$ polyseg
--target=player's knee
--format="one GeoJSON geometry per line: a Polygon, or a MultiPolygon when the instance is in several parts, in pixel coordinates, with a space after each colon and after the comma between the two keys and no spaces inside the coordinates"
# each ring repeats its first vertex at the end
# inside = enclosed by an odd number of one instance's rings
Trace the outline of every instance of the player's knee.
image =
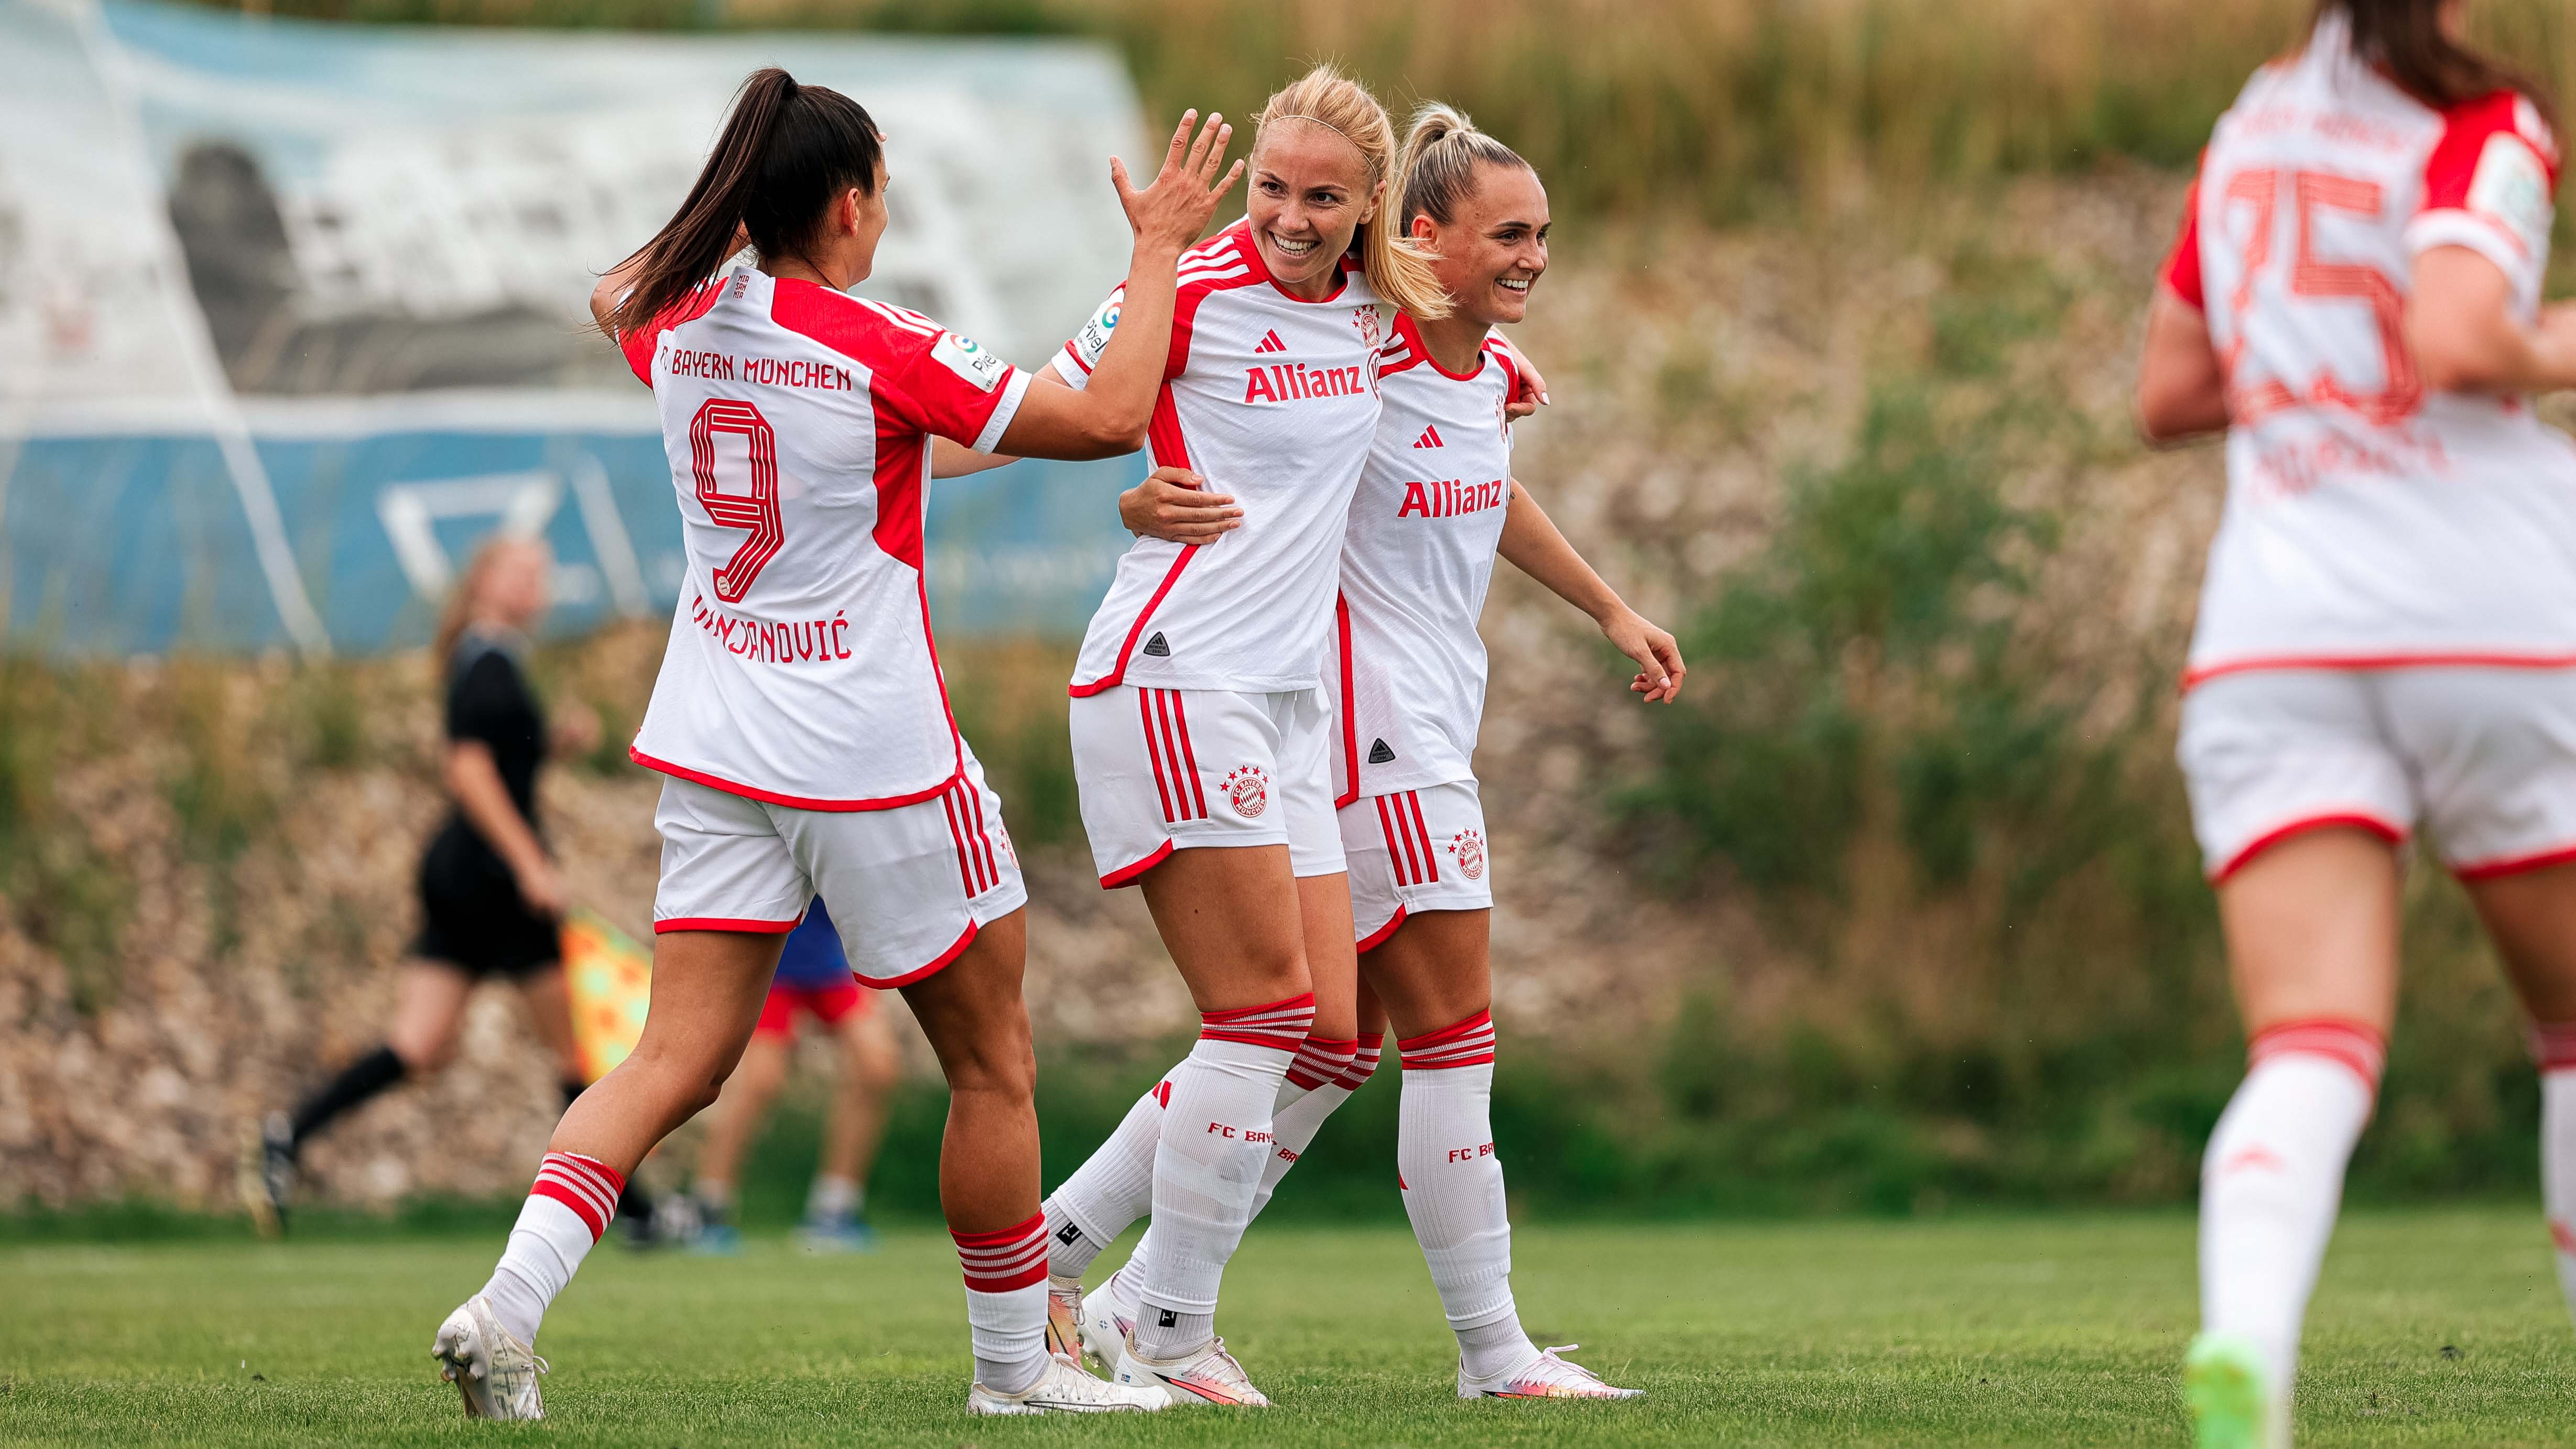
{"type": "Polygon", "coordinates": [[[1032,1044],[1024,1027],[1013,1030],[999,1030],[978,1039],[966,1051],[953,1054],[947,1065],[952,1092],[979,1092],[1018,1100],[1033,1099],[1036,1071],[1032,1044]]]}

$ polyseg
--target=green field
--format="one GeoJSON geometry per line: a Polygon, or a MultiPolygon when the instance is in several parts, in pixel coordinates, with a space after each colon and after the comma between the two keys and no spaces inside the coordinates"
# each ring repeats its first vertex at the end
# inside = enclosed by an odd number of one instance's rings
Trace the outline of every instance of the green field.
{"type": "MultiPolygon", "coordinates": [[[[1399,1230],[1256,1229],[1230,1275],[1221,1328],[1280,1406],[1259,1416],[1177,1411],[1152,1420],[968,1421],[960,1409],[968,1366],[953,1253],[936,1230],[898,1230],[876,1257],[817,1260],[770,1241],[733,1260],[599,1252],[547,1323],[550,1423],[530,1432],[469,1424],[425,1357],[435,1321],[486,1272],[494,1245],[480,1240],[0,1248],[0,1443],[451,1443],[522,1431],[569,1444],[1262,1444],[2181,1444],[2174,1371],[2194,1319],[2190,1219],[2159,1214],[1976,1219],[1952,1222],[1539,1227],[1519,1234],[1517,1280],[1524,1317],[1543,1342],[1582,1341],[1585,1361],[1652,1394],[1641,1404],[1459,1403],[1449,1387],[1454,1354],[1411,1240],[1399,1230]]],[[[2497,1207],[2355,1214],[2343,1228],[2313,1313],[2300,1440],[2312,1444],[2576,1444],[2576,1344],[2557,1296],[2536,1211],[2497,1207]]]]}

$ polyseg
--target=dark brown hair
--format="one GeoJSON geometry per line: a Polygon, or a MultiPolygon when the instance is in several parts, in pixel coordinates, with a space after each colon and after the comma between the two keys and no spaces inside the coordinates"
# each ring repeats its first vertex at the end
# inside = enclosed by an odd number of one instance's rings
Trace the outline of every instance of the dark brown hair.
{"type": "Polygon", "coordinates": [[[873,195],[883,147],[878,129],[862,106],[829,88],[800,86],[785,70],[772,67],[753,72],[740,88],[731,114],[693,188],[669,222],[627,261],[643,263],[632,288],[606,321],[612,335],[621,335],[655,318],[711,275],[734,250],[739,227],[764,259],[799,255],[810,245],[833,198],[850,187],[873,195]]]}
{"type": "Polygon", "coordinates": [[[2530,74],[2452,39],[2444,32],[2441,15],[2446,0],[2319,0],[2310,31],[2330,15],[2341,14],[2349,24],[2354,54],[2362,61],[2382,67],[2398,87],[2427,105],[2445,109],[2504,90],[2518,91],[2538,109],[2555,134],[2557,111],[2547,90],[2530,74]]]}

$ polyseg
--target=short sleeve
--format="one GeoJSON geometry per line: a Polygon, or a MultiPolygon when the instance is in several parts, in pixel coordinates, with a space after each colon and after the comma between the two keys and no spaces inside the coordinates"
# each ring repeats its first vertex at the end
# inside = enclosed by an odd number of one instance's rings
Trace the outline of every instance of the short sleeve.
{"type": "Polygon", "coordinates": [[[486,647],[454,681],[448,696],[445,727],[450,741],[476,741],[498,750],[522,744],[535,730],[532,707],[516,668],[505,651],[486,647]]]}
{"type": "Polygon", "coordinates": [[[2443,246],[2462,246],[2490,259],[2514,281],[2517,294],[2536,300],[2554,218],[2554,198],[2559,162],[2555,140],[2535,106],[2518,92],[2504,91],[2450,110],[2445,116],[2445,130],[2426,163],[2422,207],[2406,228],[2403,241],[2410,256],[2443,246]]]}
{"type": "Polygon", "coordinates": [[[662,333],[705,314],[716,300],[725,278],[712,279],[686,294],[646,324],[633,328],[618,338],[618,345],[635,376],[649,387],[652,383],[652,367],[662,333]]]}
{"type": "Polygon", "coordinates": [[[632,329],[619,339],[620,349],[636,377],[649,387],[652,382],[652,365],[661,327],[657,318],[653,323],[632,329]]]}
{"type": "Polygon", "coordinates": [[[1105,351],[1119,320],[1123,304],[1123,283],[1082,326],[1050,363],[1061,380],[1077,390],[1086,388],[1089,377],[1105,351]]]}
{"type": "Polygon", "coordinates": [[[921,431],[955,440],[981,452],[992,452],[1025,396],[1029,375],[960,334],[940,328],[927,334],[907,330],[898,334],[908,343],[891,378],[879,373],[879,385],[888,384],[898,416],[921,431]]]}
{"type": "Polygon", "coordinates": [[[2186,195],[2176,238],[2161,270],[2161,280],[2177,296],[2196,310],[2206,311],[2198,231],[2200,179],[2196,176],[2186,195]]]}

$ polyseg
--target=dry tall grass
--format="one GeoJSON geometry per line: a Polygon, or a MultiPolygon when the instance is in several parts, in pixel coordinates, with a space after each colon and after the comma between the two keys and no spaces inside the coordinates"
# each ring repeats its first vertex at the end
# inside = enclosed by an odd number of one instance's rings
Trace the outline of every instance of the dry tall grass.
{"type": "MultiPolygon", "coordinates": [[[[1092,35],[1119,45],[1157,115],[1191,105],[1243,115],[1311,58],[1338,58],[1395,103],[1433,95],[1462,106],[1539,163],[1565,201],[1587,207],[1664,207],[1728,218],[1785,198],[1825,207],[1866,180],[1901,188],[2090,163],[2111,154],[2184,164],[2252,66],[2296,40],[2311,0],[1515,0],[1263,0],[365,0],[273,0],[280,12],[359,20],[512,25],[863,29],[928,33],[1092,35]]],[[[2483,39],[2566,88],[2576,76],[2576,20],[2563,0],[2471,0],[2473,27],[2483,39]]]]}

